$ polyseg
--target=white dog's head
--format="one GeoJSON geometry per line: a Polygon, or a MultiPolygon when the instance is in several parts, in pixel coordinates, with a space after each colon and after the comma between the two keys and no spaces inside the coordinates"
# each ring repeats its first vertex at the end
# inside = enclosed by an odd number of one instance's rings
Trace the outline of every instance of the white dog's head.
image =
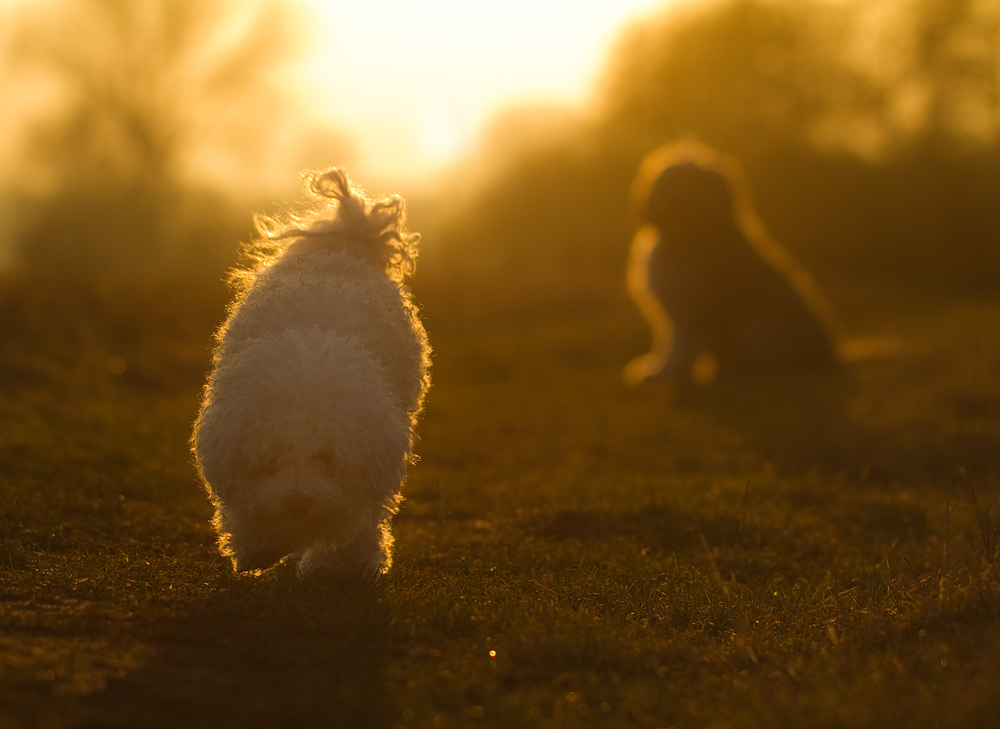
{"type": "Polygon", "coordinates": [[[256,264],[251,270],[234,272],[237,285],[253,278],[283,252],[302,253],[325,248],[343,250],[366,260],[399,283],[415,269],[419,234],[407,232],[405,201],[397,195],[377,200],[353,185],[343,168],[334,168],[324,172],[310,172],[304,174],[304,184],[310,200],[304,210],[281,217],[258,216],[254,221],[261,236],[246,252],[256,264]]]}

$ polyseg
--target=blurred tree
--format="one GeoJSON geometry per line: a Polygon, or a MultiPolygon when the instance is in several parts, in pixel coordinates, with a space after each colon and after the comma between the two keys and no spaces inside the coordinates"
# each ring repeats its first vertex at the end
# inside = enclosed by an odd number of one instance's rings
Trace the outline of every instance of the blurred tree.
{"type": "Polygon", "coordinates": [[[597,95],[610,135],[631,141],[638,152],[679,136],[694,135],[749,162],[773,155],[775,147],[810,153],[829,125],[848,131],[850,151],[875,154],[882,137],[870,127],[885,102],[885,90],[849,55],[859,34],[870,32],[859,23],[862,14],[886,3],[851,0],[842,3],[792,2],[785,0],[732,0],[673,7],[626,30],[618,42],[597,95]]]}
{"type": "MultiPolygon", "coordinates": [[[[161,266],[192,234],[189,212],[206,204],[192,205],[188,164],[193,153],[208,154],[213,145],[240,144],[248,155],[266,144],[264,138],[282,107],[270,83],[274,69],[289,55],[294,40],[287,5],[262,0],[253,2],[185,0],[63,0],[29,8],[12,45],[13,58],[22,68],[46,72],[60,87],[62,104],[37,124],[28,142],[28,165],[43,172],[43,191],[21,205],[24,214],[18,242],[22,264],[34,271],[79,271],[88,275],[122,273],[161,266]]],[[[202,220],[202,227],[218,225],[220,221],[202,220]]]]}
{"type": "MultiPolygon", "coordinates": [[[[485,139],[498,157],[490,183],[474,190],[441,233],[459,261],[495,260],[500,265],[523,268],[529,262],[557,261],[601,267],[624,260],[628,236],[624,213],[630,181],[642,157],[653,148],[690,135],[737,157],[745,165],[763,220],[810,267],[951,283],[963,287],[1000,285],[1000,4],[992,0],[708,0],[667,7],[628,26],[610,55],[596,93],[593,124],[584,127],[567,120],[529,153],[506,154],[497,134],[485,139]]],[[[502,119],[508,138],[538,127],[532,117],[508,117],[502,119]]]]}
{"type": "Polygon", "coordinates": [[[461,269],[489,270],[511,264],[561,264],[571,266],[581,261],[590,262],[595,252],[606,250],[607,235],[615,230],[594,228],[594,216],[585,214],[595,207],[609,209],[620,208],[620,194],[610,203],[600,198],[603,189],[592,173],[601,166],[594,158],[598,149],[592,124],[571,109],[556,106],[535,104],[509,108],[498,114],[482,132],[477,151],[467,163],[445,202],[444,219],[437,243],[448,262],[461,269]]]}
{"type": "Polygon", "coordinates": [[[770,153],[774,147],[838,147],[872,160],[924,145],[929,138],[954,152],[958,141],[994,147],[1000,139],[1000,6],[993,0],[847,0],[837,3],[778,0],[729,0],[671,8],[626,30],[613,54],[597,99],[610,129],[642,146],[689,132],[747,159],[770,153]]]}
{"type": "Polygon", "coordinates": [[[947,147],[956,138],[973,147],[996,147],[1000,141],[1000,5],[993,0],[922,0],[914,4],[915,28],[915,49],[907,75],[927,88],[927,137],[935,144],[947,147]]]}

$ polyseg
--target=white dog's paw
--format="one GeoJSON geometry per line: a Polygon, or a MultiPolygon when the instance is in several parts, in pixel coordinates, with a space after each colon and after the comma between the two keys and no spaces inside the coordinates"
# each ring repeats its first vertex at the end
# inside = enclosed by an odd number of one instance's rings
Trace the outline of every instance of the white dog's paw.
{"type": "Polygon", "coordinates": [[[340,550],[309,550],[297,564],[298,572],[303,578],[318,576],[345,579],[354,581],[374,583],[380,579],[386,568],[379,560],[358,560],[352,555],[343,554],[340,550]]]}
{"type": "Polygon", "coordinates": [[[236,572],[244,572],[267,569],[278,563],[287,554],[276,550],[264,550],[247,550],[235,552],[233,556],[234,565],[236,572]]]}
{"type": "Polygon", "coordinates": [[[391,541],[386,542],[381,531],[360,534],[353,542],[338,548],[324,545],[315,545],[303,551],[297,566],[301,576],[306,577],[317,575],[374,583],[378,581],[391,565],[391,541]]]}

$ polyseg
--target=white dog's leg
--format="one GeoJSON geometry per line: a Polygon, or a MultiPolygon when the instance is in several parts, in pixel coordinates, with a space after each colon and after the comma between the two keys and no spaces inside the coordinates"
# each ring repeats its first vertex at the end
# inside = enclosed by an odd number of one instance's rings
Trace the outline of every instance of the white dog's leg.
{"type": "Polygon", "coordinates": [[[258,551],[244,550],[234,550],[233,558],[235,570],[239,572],[252,571],[260,569],[266,569],[273,566],[285,556],[287,552],[280,549],[275,549],[269,550],[263,549],[258,551]]]}
{"type": "Polygon", "coordinates": [[[255,571],[270,568],[291,552],[295,547],[295,542],[267,532],[257,520],[244,514],[239,514],[219,503],[213,525],[222,536],[219,543],[222,553],[230,557],[237,572],[255,571]]]}
{"type": "Polygon", "coordinates": [[[333,547],[322,544],[317,544],[305,549],[298,563],[299,573],[304,577],[312,575],[321,575],[373,581],[378,579],[391,567],[393,540],[388,520],[371,528],[366,528],[351,542],[340,547],[333,547]]]}

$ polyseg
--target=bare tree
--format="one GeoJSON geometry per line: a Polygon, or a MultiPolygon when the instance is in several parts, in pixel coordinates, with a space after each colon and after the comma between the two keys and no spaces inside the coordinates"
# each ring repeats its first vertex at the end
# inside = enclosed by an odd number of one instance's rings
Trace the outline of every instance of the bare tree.
{"type": "Polygon", "coordinates": [[[194,151],[234,142],[248,151],[265,146],[267,133],[282,106],[271,84],[274,70],[289,56],[294,41],[288,6],[262,0],[252,2],[185,0],[60,0],[29,11],[13,44],[14,58],[24,66],[48,72],[62,90],[63,105],[35,125],[27,146],[32,165],[45,167],[53,184],[43,197],[21,208],[32,210],[20,236],[20,257],[30,268],[81,268],[106,271],[160,263],[167,248],[178,235],[178,207],[183,196],[187,159],[194,151]]]}

